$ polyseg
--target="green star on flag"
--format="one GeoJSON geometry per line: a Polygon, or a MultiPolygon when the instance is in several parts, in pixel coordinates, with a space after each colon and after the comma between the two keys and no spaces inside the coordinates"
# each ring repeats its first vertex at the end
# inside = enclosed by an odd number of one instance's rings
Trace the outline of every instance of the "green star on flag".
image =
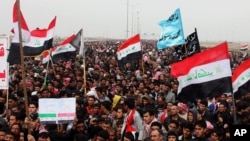
{"type": "Polygon", "coordinates": [[[215,71],[218,73],[221,73],[223,71],[220,66],[216,66],[218,67],[215,67],[215,71]]]}

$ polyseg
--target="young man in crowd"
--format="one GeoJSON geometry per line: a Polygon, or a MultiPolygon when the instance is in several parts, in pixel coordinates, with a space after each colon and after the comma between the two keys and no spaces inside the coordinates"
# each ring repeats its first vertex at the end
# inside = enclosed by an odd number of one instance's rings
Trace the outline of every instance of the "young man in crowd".
{"type": "Polygon", "coordinates": [[[205,121],[203,120],[199,120],[198,122],[197,120],[194,126],[194,135],[195,137],[190,141],[209,141],[207,137],[206,136],[207,125],[205,121]]]}
{"type": "Polygon", "coordinates": [[[135,108],[135,100],[133,97],[129,97],[125,99],[124,104],[124,108],[126,112],[127,112],[125,116],[123,125],[122,130],[122,140],[126,132],[133,132],[135,135],[136,140],[141,141],[143,140],[143,134],[144,130],[143,123],[142,119],[139,113],[135,108]]]}

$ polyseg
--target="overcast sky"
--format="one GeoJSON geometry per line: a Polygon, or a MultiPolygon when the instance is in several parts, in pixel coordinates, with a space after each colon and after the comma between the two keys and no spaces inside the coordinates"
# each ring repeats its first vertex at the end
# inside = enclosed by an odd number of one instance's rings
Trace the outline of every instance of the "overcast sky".
{"type": "MultiPolygon", "coordinates": [[[[149,38],[158,39],[161,32],[161,29],[158,22],[169,17],[177,8],[180,8],[181,12],[184,34],[186,36],[194,31],[194,28],[197,28],[199,39],[201,41],[219,41],[250,42],[250,13],[249,2],[246,0],[21,0],[21,9],[28,25],[30,30],[38,27],[43,28],[47,27],[48,23],[52,20],[54,16],[57,16],[55,35],[65,37],[77,32],[83,27],[84,37],[96,37],[119,38],[127,39],[127,28],[129,37],[137,33],[141,33],[141,38],[149,38]]],[[[0,0],[0,34],[4,34],[11,35],[10,30],[12,27],[12,11],[15,0],[0,0]]]]}

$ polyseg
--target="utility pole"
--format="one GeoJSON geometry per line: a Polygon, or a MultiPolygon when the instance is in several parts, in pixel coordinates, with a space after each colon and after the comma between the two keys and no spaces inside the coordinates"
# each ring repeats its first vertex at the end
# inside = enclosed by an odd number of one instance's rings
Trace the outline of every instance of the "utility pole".
{"type": "Polygon", "coordinates": [[[134,14],[133,9],[134,7],[132,5],[132,21],[131,32],[131,36],[133,36],[134,32],[134,14]]]}
{"type": "Polygon", "coordinates": [[[128,25],[129,24],[128,21],[129,17],[128,19],[129,15],[129,0],[127,0],[127,23],[126,27],[127,25],[126,30],[126,38],[128,38],[128,32],[129,34],[128,25]]]}
{"type": "Polygon", "coordinates": [[[139,11],[137,11],[137,33],[141,34],[140,33],[140,24],[139,19],[140,21],[139,15],[139,11]]]}

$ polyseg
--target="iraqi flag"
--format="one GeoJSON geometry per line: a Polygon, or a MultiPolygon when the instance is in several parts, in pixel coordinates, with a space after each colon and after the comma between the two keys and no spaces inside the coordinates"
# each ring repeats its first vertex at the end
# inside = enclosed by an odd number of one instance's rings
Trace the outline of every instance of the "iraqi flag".
{"type": "Polygon", "coordinates": [[[232,80],[233,90],[234,95],[236,98],[240,98],[240,97],[245,95],[250,92],[250,59],[248,59],[246,60],[236,68],[235,69],[233,72],[232,80]]]}
{"type": "Polygon", "coordinates": [[[198,53],[179,62],[175,63],[171,65],[171,75],[177,78],[179,83],[178,92],[178,96],[181,101],[189,100],[187,101],[193,101],[197,98],[201,98],[203,99],[209,97],[214,97],[219,95],[223,93],[232,93],[232,83],[231,79],[232,73],[231,71],[229,55],[227,42],[223,42],[223,43],[202,52],[198,53]]]}
{"type": "Polygon", "coordinates": [[[248,44],[244,43],[246,44],[241,45],[240,49],[241,51],[245,51],[248,50],[248,44]]]}
{"type": "Polygon", "coordinates": [[[50,56],[50,50],[47,50],[43,52],[42,61],[43,64],[47,63],[50,59],[51,54],[50,56]]]}
{"type": "Polygon", "coordinates": [[[31,35],[30,40],[27,44],[25,44],[23,48],[24,50],[24,56],[34,56],[41,55],[42,52],[46,50],[47,50],[52,47],[53,38],[53,34],[56,22],[56,16],[50,23],[47,29],[40,29],[38,28],[31,31],[31,35]]]}
{"type": "Polygon", "coordinates": [[[66,39],[60,44],[56,47],[52,49],[52,54],[51,52],[52,57],[52,60],[55,62],[62,60],[62,61],[66,61],[70,59],[74,59],[76,56],[76,46],[75,48],[72,44],[72,42],[75,42],[76,36],[77,35],[72,35],[66,39]]]}
{"type": "Polygon", "coordinates": [[[86,48],[85,49],[84,44],[83,31],[81,28],[80,30],[75,36],[74,41],[73,39],[71,43],[76,49],[76,50],[80,56],[81,55],[84,59],[85,58],[86,48]]]}
{"type": "Polygon", "coordinates": [[[56,16],[55,16],[50,23],[48,27],[47,34],[47,41],[45,46],[49,47],[47,48],[52,48],[53,46],[53,39],[56,23],[56,16]]]}
{"type": "Polygon", "coordinates": [[[142,55],[140,39],[140,35],[138,34],[136,34],[136,35],[128,39],[122,44],[118,47],[117,54],[118,62],[120,66],[122,66],[126,64],[126,63],[130,63],[138,61],[141,59],[142,59],[142,55]]]}
{"type": "MultiPolygon", "coordinates": [[[[20,50],[19,32],[18,27],[18,6],[16,2],[15,1],[13,8],[13,29],[11,30],[14,34],[14,36],[11,43],[9,50],[9,52],[7,60],[8,61],[10,65],[16,64],[20,64],[21,63],[20,50]]],[[[25,20],[21,11],[20,12],[20,20],[22,36],[22,43],[25,44],[30,41],[30,32],[25,20]]]]}

